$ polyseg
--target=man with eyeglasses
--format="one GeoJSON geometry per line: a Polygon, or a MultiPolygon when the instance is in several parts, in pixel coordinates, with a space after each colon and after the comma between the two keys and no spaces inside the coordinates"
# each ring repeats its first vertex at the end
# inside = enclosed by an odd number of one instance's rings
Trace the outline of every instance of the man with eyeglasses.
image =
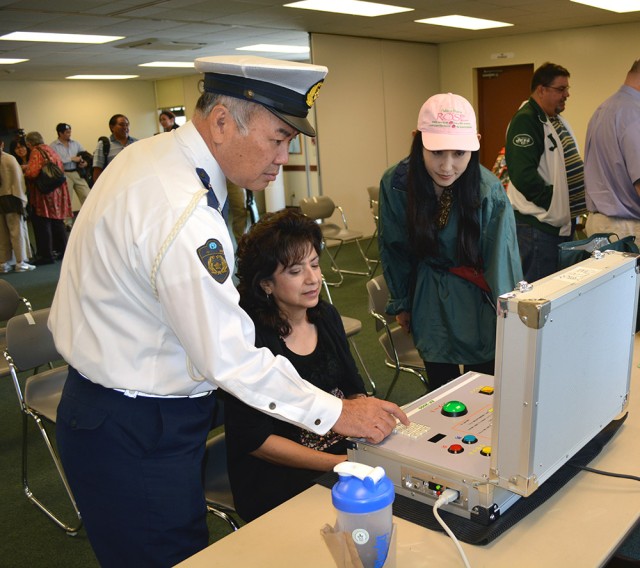
{"type": "Polygon", "coordinates": [[[128,118],[122,114],[114,114],[109,121],[109,127],[112,135],[107,139],[103,137],[99,140],[93,159],[93,180],[94,184],[103,171],[112,160],[127,146],[138,140],[130,136],[129,131],[130,124],[128,118]],[[108,144],[104,139],[108,140],[108,144]]]}
{"type": "Polygon", "coordinates": [[[632,64],[623,84],[618,91],[601,104],[592,116],[588,126],[585,150],[585,171],[587,204],[590,212],[586,224],[586,231],[589,236],[595,233],[615,233],[621,238],[632,235],[640,238],[640,58],[632,64]]]}
{"type": "Polygon", "coordinates": [[[584,164],[579,154],[575,137],[569,125],[559,114],[565,110],[566,101],[569,96],[569,73],[564,67],[551,63],[545,63],[534,71],[531,84],[531,95],[513,117],[507,130],[505,154],[510,181],[507,191],[515,213],[518,241],[525,281],[532,282],[557,271],[558,244],[571,239],[575,228],[575,219],[586,212],[584,189],[584,164]]]}

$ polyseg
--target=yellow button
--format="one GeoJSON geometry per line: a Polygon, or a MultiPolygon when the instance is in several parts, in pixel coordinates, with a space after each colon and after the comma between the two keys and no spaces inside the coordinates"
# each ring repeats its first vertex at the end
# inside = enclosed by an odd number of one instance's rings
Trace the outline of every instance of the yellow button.
{"type": "Polygon", "coordinates": [[[492,447],[490,446],[486,446],[481,449],[480,454],[486,456],[490,456],[492,447]]]}

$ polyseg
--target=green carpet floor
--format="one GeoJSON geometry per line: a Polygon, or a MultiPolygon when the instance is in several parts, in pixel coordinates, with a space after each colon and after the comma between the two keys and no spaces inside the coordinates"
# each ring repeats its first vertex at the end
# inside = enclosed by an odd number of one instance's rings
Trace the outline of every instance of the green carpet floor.
{"type": "MultiPolygon", "coordinates": [[[[0,567],[41,567],[90,568],[98,565],[83,530],[75,537],[68,536],[29,503],[23,493],[21,479],[21,415],[11,380],[5,379],[0,386],[0,501],[0,567]]],[[[355,340],[370,373],[378,388],[378,397],[386,393],[394,372],[385,366],[383,352],[378,342],[373,319],[368,313],[365,283],[367,277],[346,275],[342,286],[330,289],[334,303],[341,313],[361,320],[364,327],[355,340]]],[[[34,425],[29,423],[31,483],[35,493],[58,511],[66,512],[68,519],[72,512],[42,441],[34,425]]],[[[28,273],[1,275],[9,282],[38,309],[50,306],[61,265],[57,263],[28,273]]],[[[417,378],[403,374],[395,387],[391,400],[400,404],[409,402],[424,394],[424,389],[417,378]]],[[[636,530],[622,546],[619,553],[640,560],[640,531],[636,530]]],[[[229,534],[228,526],[222,520],[209,515],[210,542],[229,534]]],[[[359,268],[355,248],[346,247],[340,254],[338,260],[342,266],[359,268]]],[[[333,277],[327,262],[323,258],[323,270],[329,280],[333,277]]]]}

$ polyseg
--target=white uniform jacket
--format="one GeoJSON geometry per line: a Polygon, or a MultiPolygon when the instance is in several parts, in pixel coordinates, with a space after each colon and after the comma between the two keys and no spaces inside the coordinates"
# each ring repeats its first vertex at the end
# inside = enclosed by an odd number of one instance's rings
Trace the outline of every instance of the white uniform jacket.
{"type": "Polygon", "coordinates": [[[222,214],[207,205],[206,195],[199,199],[194,210],[174,236],[157,271],[157,299],[152,289],[151,276],[159,252],[197,192],[204,190],[195,168],[205,169],[221,205],[227,199],[225,177],[191,121],[179,129],[137,142],[123,150],[103,173],[87,199],[71,232],[49,320],[57,348],[65,360],[90,380],[103,386],[158,395],[194,395],[220,386],[248,404],[277,417],[323,434],[336,422],[342,409],[340,400],[302,380],[287,359],[273,356],[267,349],[254,348],[254,323],[238,305],[238,295],[231,278],[235,263],[232,245],[222,214]],[[209,249],[215,249],[217,255],[206,257],[209,249]],[[207,259],[216,261],[207,268],[207,259]]]}

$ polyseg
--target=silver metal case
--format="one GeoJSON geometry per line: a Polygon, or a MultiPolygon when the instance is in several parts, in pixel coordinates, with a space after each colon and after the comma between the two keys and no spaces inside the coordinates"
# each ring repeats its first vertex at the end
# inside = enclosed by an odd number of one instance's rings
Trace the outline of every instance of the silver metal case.
{"type": "Polygon", "coordinates": [[[496,451],[491,455],[490,480],[498,486],[523,496],[528,496],[625,409],[628,399],[638,299],[638,261],[635,255],[612,252],[593,257],[552,275],[499,298],[496,349],[496,406],[492,434],[492,446],[496,451]]]}

